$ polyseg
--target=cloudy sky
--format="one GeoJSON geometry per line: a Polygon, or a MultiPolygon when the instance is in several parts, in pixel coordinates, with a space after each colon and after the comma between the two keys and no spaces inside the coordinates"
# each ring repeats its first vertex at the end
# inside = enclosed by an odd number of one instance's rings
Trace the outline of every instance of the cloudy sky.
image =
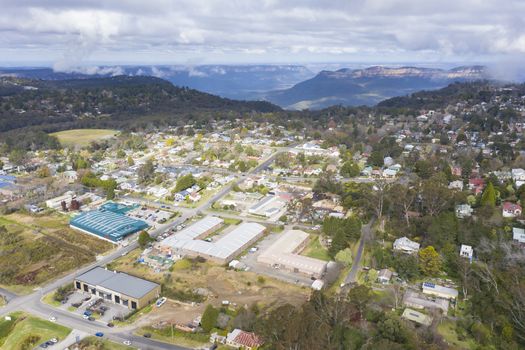
{"type": "Polygon", "coordinates": [[[322,1],[300,0],[50,0],[0,0],[0,65],[48,64],[60,69],[78,65],[101,64],[143,64],[266,63],[351,62],[377,63],[416,62],[437,64],[447,62],[481,63],[486,62],[518,62],[525,55],[525,0],[328,0],[322,1]]]}

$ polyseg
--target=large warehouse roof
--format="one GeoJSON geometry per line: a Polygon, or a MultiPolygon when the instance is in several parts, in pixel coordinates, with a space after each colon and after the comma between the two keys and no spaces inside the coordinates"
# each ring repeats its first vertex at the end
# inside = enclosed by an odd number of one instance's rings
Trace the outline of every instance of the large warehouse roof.
{"type": "Polygon", "coordinates": [[[321,275],[325,270],[327,264],[325,261],[296,254],[296,250],[308,239],[309,235],[303,231],[297,230],[290,230],[285,233],[267,249],[258,256],[257,260],[260,262],[272,265],[277,264],[285,266],[290,269],[297,269],[303,273],[321,275]]]}
{"type": "Polygon", "coordinates": [[[70,225],[74,228],[114,241],[120,240],[126,236],[144,229],[148,227],[147,223],[126,216],[109,211],[94,210],[82,213],[77,216],[70,221],[70,225]]]}
{"type": "Polygon", "coordinates": [[[243,223],[227,234],[215,242],[210,242],[194,239],[224,220],[212,217],[208,217],[196,223],[177,234],[163,241],[162,245],[193,252],[199,254],[205,255],[222,260],[227,260],[234,254],[259,236],[265,231],[266,227],[256,223],[243,223]]]}
{"type": "Polygon", "coordinates": [[[174,245],[176,241],[184,241],[193,240],[217,226],[223,223],[223,220],[217,217],[211,216],[207,216],[188,227],[173,235],[164,240],[163,243],[165,245],[174,245]]]}
{"type": "Polygon", "coordinates": [[[96,267],[76,277],[76,280],[86,283],[93,286],[99,286],[130,297],[137,298],[141,298],[152,290],[156,288],[158,284],[123,273],[114,271],[110,271],[100,267],[96,267]]]}

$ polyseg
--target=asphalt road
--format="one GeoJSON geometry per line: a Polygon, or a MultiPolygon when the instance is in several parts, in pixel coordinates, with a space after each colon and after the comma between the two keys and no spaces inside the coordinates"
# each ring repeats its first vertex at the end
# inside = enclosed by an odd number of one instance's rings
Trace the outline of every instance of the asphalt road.
{"type": "Polygon", "coordinates": [[[361,267],[361,261],[364,249],[364,244],[368,241],[370,236],[371,230],[374,220],[371,220],[367,225],[362,226],[360,243],[359,244],[358,249],[353,262],[351,270],[347,276],[344,281],[345,285],[351,284],[356,282],[357,273],[358,273],[361,267]]]}
{"type": "MultiPolygon", "coordinates": [[[[106,265],[124,254],[138,247],[138,243],[134,241],[127,246],[119,248],[97,261],[76,270],[38,289],[33,293],[22,297],[0,289],[0,293],[8,296],[8,304],[0,309],[0,317],[17,310],[23,310],[41,317],[47,319],[52,315],[57,318],[56,322],[70,328],[79,330],[91,334],[102,331],[108,339],[121,343],[126,340],[130,340],[133,346],[143,349],[160,350],[170,349],[175,350],[189,350],[186,348],[133,335],[131,329],[111,328],[99,322],[86,320],[66,311],[54,308],[46,304],[42,303],[41,299],[44,295],[65,284],[72,281],[75,277],[97,266],[106,265]]],[[[238,185],[248,176],[267,168],[273,161],[278,154],[289,150],[294,146],[290,146],[276,151],[259,165],[248,173],[240,175],[238,179],[218,192],[197,208],[184,211],[180,217],[149,232],[151,236],[155,237],[169,229],[178,225],[194,215],[211,207],[213,203],[229,192],[234,185],[238,185]]]]}

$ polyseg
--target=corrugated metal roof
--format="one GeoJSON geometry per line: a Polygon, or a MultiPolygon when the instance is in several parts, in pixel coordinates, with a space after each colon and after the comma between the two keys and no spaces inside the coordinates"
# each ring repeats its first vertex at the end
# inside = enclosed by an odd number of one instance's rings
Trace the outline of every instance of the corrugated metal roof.
{"type": "Polygon", "coordinates": [[[158,286],[158,284],[126,274],[126,273],[110,271],[100,267],[96,267],[81,275],[77,276],[77,280],[84,282],[90,285],[97,286],[122,294],[135,298],[140,298],[142,297],[158,286]]]}

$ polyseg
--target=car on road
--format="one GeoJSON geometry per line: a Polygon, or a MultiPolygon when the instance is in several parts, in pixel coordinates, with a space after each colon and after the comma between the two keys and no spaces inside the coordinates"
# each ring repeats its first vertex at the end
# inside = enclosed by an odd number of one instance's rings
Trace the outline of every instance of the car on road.
{"type": "Polygon", "coordinates": [[[124,343],[123,344],[127,346],[131,346],[131,341],[127,340],[126,340],[122,342],[124,343]]]}
{"type": "Polygon", "coordinates": [[[97,332],[96,334],[95,332],[95,336],[99,337],[103,337],[104,335],[105,334],[101,332],[97,332]]]}
{"type": "Polygon", "coordinates": [[[143,336],[146,338],[151,338],[152,334],[151,336],[151,333],[145,333],[143,336]]]}

